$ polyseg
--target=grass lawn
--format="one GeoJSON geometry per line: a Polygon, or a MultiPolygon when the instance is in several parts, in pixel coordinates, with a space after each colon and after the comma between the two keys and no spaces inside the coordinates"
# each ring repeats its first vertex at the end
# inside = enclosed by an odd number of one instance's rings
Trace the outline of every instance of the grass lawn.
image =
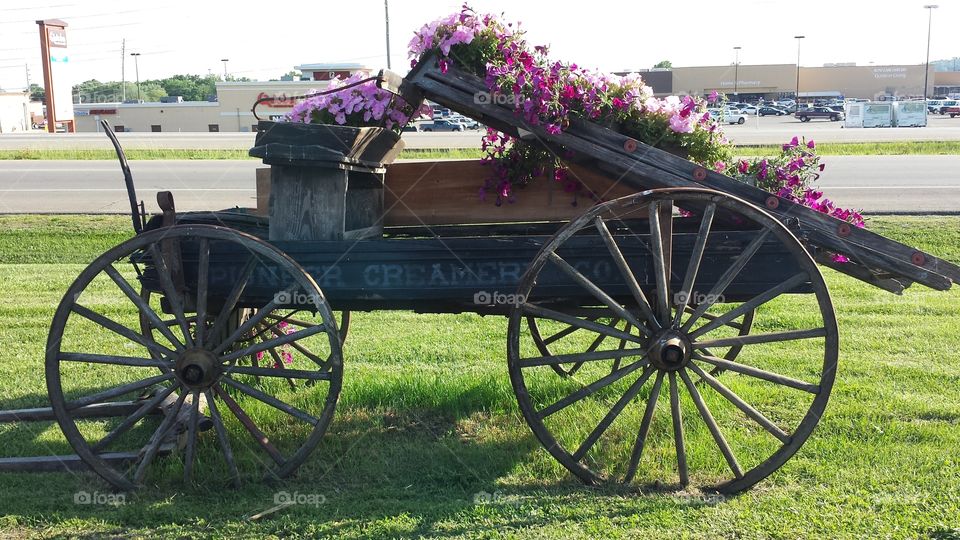
{"type": "MultiPolygon", "coordinates": [[[[354,314],[345,350],[344,386],[335,418],[319,447],[296,477],[278,484],[248,482],[239,490],[225,489],[223,479],[209,476],[197,486],[180,485],[180,466],[159,467],[141,491],[119,496],[93,474],[43,473],[0,473],[0,537],[277,537],[394,538],[398,537],[505,538],[960,538],[960,359],[955,352],[960,326],[960,291],[935,292],[916,285],[898,297],[825,269],[840,325],[840,370],[825,417],[800,452],[773,475],[742,495],[723,497],[692,491],[678,492],[583,486],[541,447],[520,416],[505,367],[506,320],[493,317],[380,312],[354,314]],[[302,502],[253,521],[248,518],[273,506],[276,494],[282,490],[302,502]],[[118,502],[122,504],[76,504],[76,493],[87,492],[95,502],[118,502]]],[[[46,399],[42,357],[52,314],[68,286],[90,260],[132,234],[124,216],[0,216],[0,408],[42,406],[46,399]]],[[[882,217],[869,221],[873,230],[960,263],[960,217],[882,217]]],[[[0,456],[70,452],[55,423],[0,424],[0,456]]],[[[785,309],[775,315],[787,321],[804,315],[785,309]]],[[[202,456],[217,457],[215,446],[201,447],[202,456]]]]}

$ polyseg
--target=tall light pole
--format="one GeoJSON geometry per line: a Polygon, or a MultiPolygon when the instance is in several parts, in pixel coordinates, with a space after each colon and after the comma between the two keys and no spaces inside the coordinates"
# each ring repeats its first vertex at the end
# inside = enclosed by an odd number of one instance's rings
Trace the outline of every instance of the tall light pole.
{"type": "Polygon", "coordinates": [[[742,48],[739,46],[732,47],[735,51],[735,88],[734,93],[735,97],[738,96],[738,76],[739,56],[739,52],[742,48]]]}
{"type": "Polygon", "coordinates": [[[923,93],[925,101],[928,97],[927,90],[928,86],[929,65],[930,47],[930,43],[932,20],[932,10],[938,8],[938,5],[924,5],[923,7],[928,10],[928,35],[926,56],[924,84],[923,93]]]}
{"type": "Polygon", "coordinates": [[[796,109],[799,109],[799,98],[800,100],[799,92],[800,70],[800,40],[805,38],[805,36],[801,35],[794,36],[797,41],[797,61],[796,84],[795,100],[796,102],[796,109]]]}
{"type": "Polygon", "coordinates": [[[389,13],[388,0],[384,0],[385,14],[386,40],[387,67],[387,70],[391,68],[390,40],[389,29],[389,13]]]}
{"type": "Polygon", "coordinates": [[[136,83],[137,87],[137,96],[138,102],[142,101],[141,98],[141,93],[139,77],[138,62],[138,58],[141,53],[135,52],[130,55],[133,56],[135,61],[136,83]]]}
{"type": "Polygon", "coordinates": [[[229,60],[230,59],[224,58],[220,61],[223,62],[224,68],[224,81],[226,81],[228,76],[227,65],[227,64],[229,60]]]}

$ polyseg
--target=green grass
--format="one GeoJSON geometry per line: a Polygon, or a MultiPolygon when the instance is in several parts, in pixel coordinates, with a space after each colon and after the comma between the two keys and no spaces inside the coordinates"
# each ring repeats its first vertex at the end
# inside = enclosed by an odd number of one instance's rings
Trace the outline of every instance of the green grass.
{"type": "MultiPolygon", "coordinates": [[[[952,155],[960,153],[960,141],[904,141],[900,142],[836,143],[819,143],[817,148],[820,155],[952,155]]],[[[185,160],[202,159],[206,160],[251,159],[243,149],[210,149],[206,150],[184,149],[151,149],[129,148],[124,150],[130,160],[185,160]]],[[[114,151],[105,149],[24,149],[20,150],[0,150],[0,160],[115,160],[114,151]]],[[[405,149],[399,159],[476,159],[482,156],[480,148],[462,148],[458,149],[405,149]]],[[[743,156],[775,155],[780,152],[779,144],[736,147],[736,153],[743,156]]]]}
{"type": "MultiPolygon", "coordinates": [[[[841,369],[824,419],[799,453],[765,481],[742,495],[721,499],[697,492],[637,491],[581,486],[541,448],[520,417],[504,365],[506,324],[502,318],[470,315],[422,315],[406,312],[356,313],[345,349],[345,378],[337,415],[321,445],[296,477],[279,484],[251,482],[239,490],[224,489],[222,479],[209,473],[200,487],[181,487],[179,460],[163,460],[148,478],[148,486],[116,506],[73,504],[76,491],[111,495],[105,483],[90,474],[0,474],[0,537],[269,537],[404,538],[427,536],[486,538],[960,538],[960,361],[953,352],[960,327],[960,294],[914,287],[897,297],[831,271],[825,271],[841,326],[841,369]],[[320,504],[291,506],[251,523],[246,518],[273,506],[274,494],[280,490],[311,497],[320,504]],[[491,493],[490,503],[474,504],[476,495],[491,493]]],[[[52,314],[62,295],[87,262],[132,233],[124,217],[54,216],[0,216],[0,407],[40,406],[44,401],[43,350],[52,314]]],[[[877,217],[869,223],[874,230],[954,261],[960,261],[960,217],[877,217]]],[[[6,456],[69,451],[54,423],[0,425],[0,452],[6,456]]],[[[810,315],[784,305],[764,315],[788,325],[810,315]]],[[[76,384],[97,386],[98,372],[76,373],[76,384]]],[[[200,465],[216,464],[216,448],[203,446],[200,465]]],[[[263,412],[268,422],[281,416],[263,412]]]]}

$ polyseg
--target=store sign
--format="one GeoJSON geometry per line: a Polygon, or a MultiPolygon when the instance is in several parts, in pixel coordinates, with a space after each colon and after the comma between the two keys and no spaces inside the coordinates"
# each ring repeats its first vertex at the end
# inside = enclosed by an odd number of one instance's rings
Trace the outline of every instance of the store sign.
{"type": "Polygon", "coordinates": [[[66,48],[67,46],[66,32],[64,28],[58,27],[47,27],[47,34],[50,47],[66,48]]]}
{"type": "Polygon", "coordinates": [[[739,87],[761,87],[761,81],[757,80],[741,80],[735,85],[733,81],[721,81],[720,86],[722,88],[733,88],[736,86],[739,87]]]}
{"type": "Polygon", "coordinates": [[[885,68],[873,68],[873,74],[876,79],[899,78],[905,79],[907,75],[906,74],[907,69],[903,67],[889,67],[885,68]]]}
{"type": "Polygon", "coordinates": [[[274,94],[272,96],[264,92],[260,92],[257,97],[257,101],[264,99],[268,99],[268,101],[260,102],[260,105],[267,107],[284,108],[291,108],[295,105],[296,101],[293,96],[289,96],[285,93],[274,94]]]}

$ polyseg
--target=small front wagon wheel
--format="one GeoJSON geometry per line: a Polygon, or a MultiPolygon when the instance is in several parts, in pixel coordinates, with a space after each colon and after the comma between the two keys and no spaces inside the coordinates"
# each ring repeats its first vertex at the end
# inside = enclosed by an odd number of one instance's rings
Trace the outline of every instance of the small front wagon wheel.
{"type": "Polygon", "coordinates": [[[830,297],[819,269],[802,244],[784,226],[761,209],[718,192],[699,188],[647,191],[596,206],[557,232],[543,247],[526,272],[516,295],[524,301],[511,309],[508,332],[508,367],[522,415],[545,448],[566,468],[587,483],[614,480],[629,483],[688,486],[733,493],[748,488],[780,468],[808,438],[824,412],[836,374],[839,336],[830,297]],[[693,212],[694,217],[673,218],[675,207],[693,212]]]}
{"type": "Polygon", "coordinates": [[[49,399],[65,437],[88,466],[119,489],[130,489],[148,482],[159,483],[171,470],[187,482],[221,483],[225,479],[237,484],[242,477],[281,478],[292,474],[316,447],[332,420],[342,381],[341,341],[334,316],[316,283],[297,263],[276,248],[252,236],[220,226],[183,225],[146,232],[102,254],[85,269],[67,291],[54,316],[48,340],[45,368],[49,399]],[[295,318],[299,325],[281,325],[266,316],[281,311],[295,318]],[[104,418],[89,414],[96,408],[123,411],[121,415],[104,418]],[[175,456],[182,449],[182,459],[156,459],[162,455],[175,456]],[[141,321],[146,321],[149,332],[142,332],[141,321]],[[248,318],[236,315],[250,309],[248,318]],[[256,365],[247,359],[260,357],[256,365]]]}

